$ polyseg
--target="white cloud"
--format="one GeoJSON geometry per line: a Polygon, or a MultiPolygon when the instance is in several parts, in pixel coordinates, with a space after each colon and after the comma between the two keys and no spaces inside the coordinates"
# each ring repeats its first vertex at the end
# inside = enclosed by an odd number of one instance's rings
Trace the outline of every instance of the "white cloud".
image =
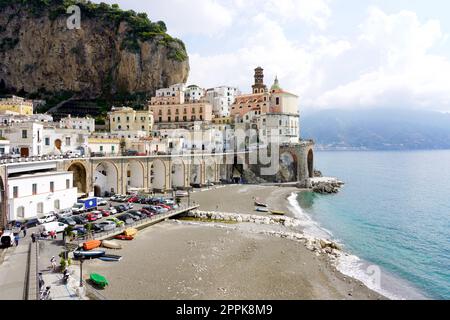
{"type": "Polygon", "coordinates": [[[412,107],[424,107],[437,110],[450,111],[450,62],[447,58],[431,54],[430,50],[445,37],[442,32],[439,21],[431,20],[421,23],[416,14],[408,11],[403,11],[397,14],[388,15],[376,8],[371,8],[367,19],[360,27],[361,33],[356,44],[356,48],[352,54],[357,56],[365,47],[377,53],[378,61],[366,61],[366,71],[356,76],[352,81],[340,85],[323,93],[315,102],[313,98],[311,103],[319,107],[375,107],[379,106],[412,107]]]}
{"type": "Polygon", "coordinates": [[[222,32],[227,28],[231,26],[233,22],[233,13],[227,6],[216,0],[162,0],[148,0],[144,1],[140,0],[129,0],[125,1],[115,0],[101,0],[110,4],[117,3],[123,8],[128,9],[132,9],[138,12],[147,12],[149,16],[152,20],[161,20],[165,21],[168,27],[170,34],[180,37],[185,36],[190,34],[212,36],[222,32]]]}

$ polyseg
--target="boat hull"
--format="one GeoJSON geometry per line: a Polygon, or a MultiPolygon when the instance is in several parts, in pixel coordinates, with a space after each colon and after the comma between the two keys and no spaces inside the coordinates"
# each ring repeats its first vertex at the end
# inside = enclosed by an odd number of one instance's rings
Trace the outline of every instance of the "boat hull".
{"type": "Polygon", "coordinates": [[[75,258],[79,258],[92,259],[100,257],[105,255],[105,251],[98,250],[96,251],[74,251],[74,253],[73,253],[75,258]]]}
{"type": "Polygon", "coordinates": [[[114,241],[111,241],[105,240],[103,241],[102,242],[102,246],[106,248],[113,249],[121,249],[122,247],[122,245],[121,244],[114,241]]]}

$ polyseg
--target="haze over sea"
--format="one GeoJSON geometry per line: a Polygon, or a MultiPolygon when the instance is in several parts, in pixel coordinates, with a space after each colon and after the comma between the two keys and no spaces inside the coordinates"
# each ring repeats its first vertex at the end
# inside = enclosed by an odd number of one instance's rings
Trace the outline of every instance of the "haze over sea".
{"type": "Polygon", "coordinates": [[[320,170],[327,176],[335,176],[346,183],[340,193],[335,195],[318,195],[310,193],[303,193],[298,196],[298,201],[303,211],[319,223],[321,227],[331,232],[333,238],[338,240],[345,245],[345,250],[363,259],[365,267],[370,264],[376,264],[382,268],[381,288],[399,298],[420,298],[419,292],[428,298],[443,299],[450,299],[450,151],[377,151],[375,152],[316,152],[315,157],[315,167],[320,170]]]}

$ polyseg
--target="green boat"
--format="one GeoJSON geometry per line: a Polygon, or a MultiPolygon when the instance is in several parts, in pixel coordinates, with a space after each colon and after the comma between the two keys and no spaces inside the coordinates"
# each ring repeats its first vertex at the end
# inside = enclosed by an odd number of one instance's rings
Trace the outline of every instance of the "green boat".
{"type": "Polygon", "coordinates": [[[104,288],[109,284],[107,280],[104,276],[95,273],[91,273],[93,274],[90,274],[90,280],[95,284],[102,288],[104,288]]]}

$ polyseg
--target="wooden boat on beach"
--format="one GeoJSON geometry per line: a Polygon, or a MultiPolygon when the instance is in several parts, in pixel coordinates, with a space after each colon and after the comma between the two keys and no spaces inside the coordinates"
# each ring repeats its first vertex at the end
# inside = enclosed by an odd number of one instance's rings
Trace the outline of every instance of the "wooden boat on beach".
{"type": "Polygon", "coordinates": [[[262,207],[267,207],[267,204],[257,201],[255,201],[255,206],[262,207]]]}
{"type": "Polygon", "coordinates": [[[287,214],[283,211],[272,210],[271,213],[271,214],[276,215],[283,215],[287,214]]]}
{"type": "Polygon", "coordinates": [[[101,243],[101,241],[97,240],[90,240],[92,241],[88,241],[84,243],[83,244],[83,248],[86,252],[87,251],[100,247],[101,243]]]}
{"type": "Polygon", "coordinates": [[[96,285],[102,288],[104,288],[109,284],[106,278],[100,274],[92,273],[90,275],[90,280],[96,285]]]}
{"type": "Polygon", "coordinates": [[[127,229],[122,233],[126,236],[130,236],[134,237],[137,234],[138,230],[133,228],[129,228],[127,229]]]}
{"type": "Polygon", "coordinates": [[[133,236],[129,236],[122,234],[118,235],[117,234],[114,238],[118,240],[129,240],[129,241],[134,239],[134,237],[133,236]]]}
{"type": "Polygon", "coordinates": [[[117,262],[121,260],[123,256],[113,255],[106,254],[102,256],[97,259],[108,262],[117,262]]]}
{"type": "Polygon", "coordinates": [[[102,242],[102,246],[106,248],[113,249],[121,249],[122,247],[123,246],[119,243],[115,241],[109,240],[103,240],[102,242]]]}
{"type": "Polygon", "coordinates": [[[79,250],[77,250],[73,252],[75,258],[91,259],[98,258],[104,255],[105,255],[105,251],[99,250],[85,251],[79,250]]]}

